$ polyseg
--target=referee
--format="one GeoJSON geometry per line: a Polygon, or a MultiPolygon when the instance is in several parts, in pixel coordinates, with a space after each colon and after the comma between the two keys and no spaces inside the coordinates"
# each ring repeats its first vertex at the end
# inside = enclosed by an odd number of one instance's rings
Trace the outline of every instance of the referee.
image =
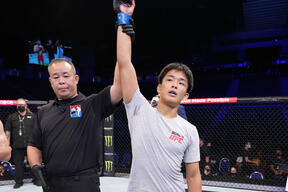
{"type": "Polygon", "coordinates": [[[103,123],[105,118],[113,113],[116,107],[120,102],[122,96],[119,79],[118,65],[116,65],[113,85],[105,88],[97,94],[93,94],[87,97],[77,91],[77,86],[79,79],[73,63],[66,59],[62,58],[52,60],[47,69],[50,75],[49,80],[53,90],[57,98],[52,102],[44,106],[38,111],[32,134],[28,148],[28,159],[31,166],[34,171],[41,170],[44,163],[47,176],[47,186],[45,189],[42,181],[43,190],[51,192],[77,192],[81,191],[90,192],[95,192],[100,191],[99,174],[103,165],[103,123]]]}

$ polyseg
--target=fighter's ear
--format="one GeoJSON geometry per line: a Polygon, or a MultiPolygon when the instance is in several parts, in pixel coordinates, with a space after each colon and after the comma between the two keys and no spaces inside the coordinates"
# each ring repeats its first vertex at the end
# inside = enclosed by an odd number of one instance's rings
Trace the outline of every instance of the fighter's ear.
{"type": "Polygon", "coordinates": [[[189,97],[189,93],[186,93],[182,100],[187,100],[189,97]]]}
{"type": "Polygon", "coordinates": [[[159,96],[160,94],[162,85],[160,84],[158,84],[157,87],[157,92],[159,96]]]}

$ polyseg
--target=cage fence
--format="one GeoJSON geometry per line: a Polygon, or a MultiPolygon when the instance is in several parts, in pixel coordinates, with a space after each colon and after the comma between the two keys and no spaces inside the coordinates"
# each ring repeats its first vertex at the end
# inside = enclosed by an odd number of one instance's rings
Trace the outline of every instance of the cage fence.
{"type": "MultiPolygon", "coordinates": [[[[0,100],[0,119],[2,122],[4,126],[9,115],[15,112],[16,110],[16,101],[14,100],[0,100]]],[[[13,154],[9,162],[0,162],[0,166],[6,167],[4,172],[2,177],[1,175],[0,177],[1,184],[7,184],[11,183],[10,181],[14,179],[15,173],[15,167],[13,159],[13,154]]],[[[31,112],[36,113],[39,108],[40,107],[48,103],[47,101],[39,101],[33,100],[35,101],[27,101],[28,108],[31,112]]],[[[24,179],[28,179],[32,178],[31,171],[31,169],[27,160],[28,159],[25,159],[24,164],[24,179]]]]}
{"type": "MultiPolygon", "coordinates": [[[[285,186],[287,178],[288,160],[288,101],[288,97],[265,97],[261,98],[217,98],[191,99],[181,103],[185,106],[186,115],[189,122],[196,126],[201,140],[199,144],[201,154],[200,169],[203,181],[207,185],[217,185],[226,187],[243,188],[272,191],[282,191],[285,186]]],[[[114,154],[116,154],[115,163],[115,173],[117,176],[126,175],[130,170],[132,157],[130,139],[125,112],[125,108],[123,106],[114,113],[114,133],[115,143],[114,154]]]]}
{"type": "MultiPolygon", "coordinates": [[[[203,184],[226,187],[251,189],[255,190],[278,191],[284,191],[287,179],[288,159],[288,97],[263,97],[261,98],[232,98],[192,99],[182,102],[186,112],[187,120],[197,127],[198,132],[202,142],[199,143],[201,155],[200,168],[203,184]]],[[[125,109],[123,105],[115,111],[114,115],[105,119],[104,127],[105,157],[103,175],[112,176],[128,177],[130,172],[132,157],[130,137],[125,109]]],[[[0,105],[0,118],[4,125],[9,114],[15,112],[16,108],[14,105],[0,105]]],[[[39,106],[48,103],[45,101],[30,101],[28,105],[31,111],[36,113],[39,106]]],[[[0,180],[11,180],[14,176],[8,173],[1,177],[0,180]]],[[[29,167],[26,163],[27,168],[26,175],[27,179],[31,177],[29,167]]],[[[13,157],[11,163],[13,166],[13,157]]]]}

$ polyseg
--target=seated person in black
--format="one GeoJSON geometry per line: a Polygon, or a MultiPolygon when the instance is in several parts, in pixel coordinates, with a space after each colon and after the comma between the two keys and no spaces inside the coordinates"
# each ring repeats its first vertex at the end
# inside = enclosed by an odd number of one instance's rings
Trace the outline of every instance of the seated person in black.
{"type": "Polygon", "coordinates": [[[285,158],[283,153],[281,149],[276,149],[273,157],[269,165],[272,178],[279,179],[283,179],[287,177],[288,171],[288,163],[286,158],[285,158]]]}
{"type": "Polygon", "coordinates": [[[245,175],[248,176],[255,170],[259,170],[258,169],[260,165],[260,161],[259,158],[256,158],[253,151],[252,150],[252,146],[251,142],[248,141],[245,145],[243,154],[244,160],[243,158],[243,163],[242,168],[245,175]]]}
{"type": "Polygon", "coordinates": [[[201,174],[209,175],[211,172],[210,158],[209,151],[208,147],[206,146],[203,139],[201,137],[199,141],[200,149],[200,170],[201,174]]]}

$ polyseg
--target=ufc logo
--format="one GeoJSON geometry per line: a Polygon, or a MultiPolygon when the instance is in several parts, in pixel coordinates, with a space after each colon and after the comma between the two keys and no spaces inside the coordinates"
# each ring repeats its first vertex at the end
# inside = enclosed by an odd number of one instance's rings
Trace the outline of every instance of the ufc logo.
{"type": "Polygon", "coordinates": [[[183,138],[173,134],[171,134],[169,138],[171,140],[177,142],[178,140],[178,143],[182,144],[183,140],[183,138]]]}

